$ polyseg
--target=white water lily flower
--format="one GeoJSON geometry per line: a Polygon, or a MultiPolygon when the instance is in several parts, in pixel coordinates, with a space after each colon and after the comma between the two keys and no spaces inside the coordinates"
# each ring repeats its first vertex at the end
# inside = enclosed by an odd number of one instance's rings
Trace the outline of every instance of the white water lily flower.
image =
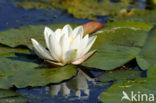
{"type": "Polygon", "coordinates": [[[88,53],[88,52],[92,46],[95,41],[96,37],[96,36],[89,37],[89,34],[88,34],[84,37],[83,38],[84,31],[82,26],[79,26],[73,30],[72,30],[71,26],[67,24],[67,25],[64,26],[63,29],[57,29],[55,32],[50,29],[51,28],[45,27],[44,34],[45,39],[48,50],[45,48],[34,39],[30,39],[32,40],[32,43],[36,53],[39,57],[49,61],[51,61],[49,62],[55,65],[63,66],[66,64],[67,64],[71,63],[76,65],[81,63],[89,58],[96,50],[94,50],[88,53]]]}

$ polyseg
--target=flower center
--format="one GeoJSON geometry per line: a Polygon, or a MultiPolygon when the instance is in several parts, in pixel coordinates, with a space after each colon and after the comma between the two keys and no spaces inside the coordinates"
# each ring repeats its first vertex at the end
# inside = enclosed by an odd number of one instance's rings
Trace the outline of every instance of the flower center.
{"type": "Polygon", "coordinates": [[[74,41],[74,39],[72,37],[70,43],[72,44],[74,41]]]}

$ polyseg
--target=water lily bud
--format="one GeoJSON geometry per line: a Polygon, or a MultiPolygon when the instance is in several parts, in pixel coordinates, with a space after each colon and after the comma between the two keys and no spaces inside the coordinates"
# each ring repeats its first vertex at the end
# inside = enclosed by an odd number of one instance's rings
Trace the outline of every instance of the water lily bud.
{"type": "Polygon", "coordinates": [[[104,25],[102,23],[98,22],[89,22],[85,24],[83,24],[84,34],[84,36],[91,33],[95,32],[100,29],[103,28],[104,25]]]}

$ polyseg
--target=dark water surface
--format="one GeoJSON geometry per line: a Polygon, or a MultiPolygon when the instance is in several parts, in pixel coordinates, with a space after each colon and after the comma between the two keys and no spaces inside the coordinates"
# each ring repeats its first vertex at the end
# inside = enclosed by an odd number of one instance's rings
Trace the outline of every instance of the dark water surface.
{"type": "MultiPolygon", "coordinates": [[[[73,79],[66,82],[64,82],[60,84],[45,86],[43,87],[31,88],[17,89],[17,92],[21,93],[25,96],[29,98],[29,103],[98,103],[98,97],[101,93],[102,92],[111,86],[113,82],[101,83],[98,82],[92,78],[88,77],[86,74],[82,73],[81,75],[81,73],[73,79]],[[70,95],[69,93],[70,90],[70,95]],[[81,92],[81,97],[80,95],[81,92]],[[53,96],[56,95],[58,96],[53,96]]],[[[62,10],[52,10],[54,11],[42,9],[36,10],[37,9],[26,10],[22,8],[18,8],[14,7],[13,3],[15,3],[11,0],[0,0],[0,31],[6,30],[10,28],[14,28],[22,26],[29,25],[33,24],[34,25],[39,24],[43,24],[64,23],[74,23],[83,24],[92,20],[84,19],[77,19],[73,17],[73,16],[69,14],[65,14],[62,10]]],[[[105,23],[107,18],[108,17],[98,17],[96,21],[101,21],[99,22],[105,23]]],[[[103,72],[101,71],[91,71],[92,75],[95,76],[103,72]]],[[[145,74],[146,73],[141,74],[144,76],[145,74]]]]}
{"type": "MultiPolygon", "coordinates": [[[[28,25],[33,24],[45,24],[62,23],[75,23],[82,24],[90,21],[92,20],[84,19],[77,19],[72,16],[73,15],[66,14],[61,10],[52,10],[54,11],[42,9],[37,10],[37,9],[26,10],[22,8],[18,8],[14,7],[13,2],[14,4],[13,0],[0,0],[0,31],[5,30],[11,28],[13,28],[28,25]]],[[[101,21],[99,22],[105,23],[107,17],[98,17],[96,21],[101,21]]]]}

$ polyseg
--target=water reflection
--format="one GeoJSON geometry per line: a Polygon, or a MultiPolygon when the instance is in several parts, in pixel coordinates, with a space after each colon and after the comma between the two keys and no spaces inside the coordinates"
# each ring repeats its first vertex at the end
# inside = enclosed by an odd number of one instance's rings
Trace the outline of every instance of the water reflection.
{"type": "Polygon", "coordinates": [[[16,92],[21,94],[25,97],[29,99],[28,102],[29,103],[74,103],[99,103],[99,102],[98,98],[100,94],[112,85],[112,83],[108,82],[100,82],[95,79],[96,76],[104,72],[100,71],[96,71],[88,70],[86,68],[84,69],[79,69],[77,76],[68,81],[53,85],[38,87],[29,88],[25,88],[17,89],[16,92]]]}
{"type": "Polygon", "coordinates": [[[73,91],[74,95],[75,97],[76,95],[77,99],[87,99],[89,97],[90,93],[89,84],[88,86],[88,81],[90,81],[92,83],[96,82],[94,80],[94,78],[92,78],[89,76],[84,72],[80,69],[78,69],[79,71],[77,76],[71,80],[60,84],[55,85],[51,85],[48,90],[52,98],[58,95],[59,95],[59,92],[63,97],[68,98],[69,96],[73,96],[72,93],[73,91]]]}

